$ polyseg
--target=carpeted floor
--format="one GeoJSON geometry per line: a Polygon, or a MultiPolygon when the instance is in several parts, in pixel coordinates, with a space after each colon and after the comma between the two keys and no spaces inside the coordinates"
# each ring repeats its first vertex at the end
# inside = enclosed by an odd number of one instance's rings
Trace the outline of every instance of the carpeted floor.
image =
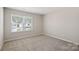
{"type": "Polygon", "coordinates": [[[76,45],[62,40],[54,38],[48,36],[42,35],[33,37],[29,38],[26,38],[18,40],[13,41],[5,42],[3,47],[3,51],[78,51],[79,49],[79,47],[76,45]]]}

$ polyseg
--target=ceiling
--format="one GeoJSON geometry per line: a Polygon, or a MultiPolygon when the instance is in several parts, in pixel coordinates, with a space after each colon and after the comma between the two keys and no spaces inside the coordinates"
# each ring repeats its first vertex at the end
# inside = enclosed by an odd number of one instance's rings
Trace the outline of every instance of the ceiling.
{"type": "MultiPolygon", "coordinates": [[[[9,8],[19,10],[28,12],[33,13],[44,15],[49,13],[54,12],[60,10],[67,9],[71,9],[72,10],[76,8],[72,7],[74,8],[69,8],[65,7],[67,8],[63,7],[7,7],[9,8]]],[[[79,8],[76,9],[79,10],[79,8]]]]}
{"type": "Polygon", "coordinates": [[[28,12],[33,13],[44,15],[49,13],[53,11],[59,10],[61,8],[55,7],[7,7],[9,8],[19,10],[28,12]]]}

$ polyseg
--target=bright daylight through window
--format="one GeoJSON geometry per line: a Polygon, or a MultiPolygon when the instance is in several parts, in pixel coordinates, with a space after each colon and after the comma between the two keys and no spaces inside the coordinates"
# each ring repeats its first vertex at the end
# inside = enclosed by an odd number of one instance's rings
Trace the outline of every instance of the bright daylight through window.
{"type": "Polygon", "coordinates": [[[22,16],[12,15],[11,18],[11,25],[12,23],[11,28],[11,32],[16,32],[27,31],[31,31],[32,27],[32,17],[30,16],[22,16]]]}

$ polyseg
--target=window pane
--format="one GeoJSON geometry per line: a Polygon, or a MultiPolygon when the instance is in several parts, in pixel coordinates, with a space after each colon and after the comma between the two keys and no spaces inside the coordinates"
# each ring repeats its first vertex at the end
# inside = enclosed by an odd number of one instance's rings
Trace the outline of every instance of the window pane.
{"type": "Polygon", "coordinates": [[[12,16],[12,21],[11,32],[19,32],[23,30],[23,18],[18,16],[12,16]]]}
{"type": "Polygon", "coordinates": [[[31,30],[32,18],[30,17],[25,17],[24,20],[24,30],[26,31],[30,31],[31,30]]]}
{"type": "Polygon", "coordinates": [[[15,23],[22,23],[23,22],[23,18],[18,16],[12,16],[12,21],[15,23]]]}

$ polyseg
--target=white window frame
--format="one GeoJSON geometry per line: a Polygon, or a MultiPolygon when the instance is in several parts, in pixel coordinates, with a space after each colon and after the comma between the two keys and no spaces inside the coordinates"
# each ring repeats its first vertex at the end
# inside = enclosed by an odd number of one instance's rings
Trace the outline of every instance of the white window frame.
{"type": "MultiPolygon", "coordinates": [[[[12,14],[11,15],[11,27],[12,25],[12,18],[13,16],[22,17],[23,18],[23,22],[24,22],[24,18],[27,17],[31,17],[32,18],[31,21],[31,30],[27,31],[22,30],[24,31],[15,31],[18,32],[31,32],[33,29],[33,17],[31,16],[23,16],[12,14]]],[[[11,28],[11,32],[14,33],[16,32],[12,32],[12,26],[11,28]]]]}

